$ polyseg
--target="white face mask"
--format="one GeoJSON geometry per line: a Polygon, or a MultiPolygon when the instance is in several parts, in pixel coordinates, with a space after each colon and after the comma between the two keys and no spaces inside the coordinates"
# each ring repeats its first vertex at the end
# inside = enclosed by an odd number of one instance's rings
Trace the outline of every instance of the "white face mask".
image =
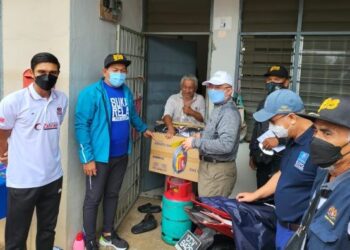
{"type": "Polygon", "coordinates": [[[269,123],[269,130],[273,132],[276,136],[278,138],[284,138],[288,137],[288,129],[284,128],[284,127],[279,125],[275,125],[271,123],[269,123]]]}

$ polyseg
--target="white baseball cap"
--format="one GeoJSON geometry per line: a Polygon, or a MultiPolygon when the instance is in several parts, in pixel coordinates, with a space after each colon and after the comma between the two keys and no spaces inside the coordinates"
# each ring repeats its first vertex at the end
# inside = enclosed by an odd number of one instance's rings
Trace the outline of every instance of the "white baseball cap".
{"type": "Polygon", "coordinates": [[[209,83],[215,85],[219,85],[228,84],[232,86],[233,86],[233,80],[230,74],[224,71],[216,71],[212,77],[208,80],[203,82],[202,85],[208,85],[209,83]]]}

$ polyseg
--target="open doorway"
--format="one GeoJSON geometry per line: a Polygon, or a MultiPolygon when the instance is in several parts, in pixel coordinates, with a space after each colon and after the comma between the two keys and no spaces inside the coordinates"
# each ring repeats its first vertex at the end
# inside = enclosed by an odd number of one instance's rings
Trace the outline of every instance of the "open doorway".
{"type": "MultiPolygon", "coordinates": [[[[180,81],[183,75],[188,74],[194,74],[198,79],[198,86],[197,93],[205,96],[205,88],[200,84],[207,78],[208,60],[209,35],[192,35],[154,36],[147,36],[146,69],[146,86],[144,115],[148,125],[153,128],[157,120],[161,120],[164,110],[165,103],[170,95],[180,92],[180,81]]],[[[148,167],[150,150],[150,142],[146,141],[143,145],[143,157],[141,169],[142,177],[142,191],[147,191],[159,188],[163,186],[165,176],[147,171],[148,167]]]]}
{"type": "MultiPolygon", "coordinates": [[[[186,74],[194,74],[198,79],[198,88],[197,92],[205,97],[205,89],[201,84],[207,77],[208,67],[208,59],[211,38],[210,28],[212,4],[212,0],[144,0],[143,32],[146,36],[146,87],[144,103],[144,116],[149,126],[153,128],[156,121],[161,119],[164,111],[164,106],[169,96],[180,92],[180,81],[182,76],[186,74]]],[[[165,176],[148,171],[150,148],[150,141],[144,140],[142,147],[141,182],[141,192],[163,187],[165,176]]]]}

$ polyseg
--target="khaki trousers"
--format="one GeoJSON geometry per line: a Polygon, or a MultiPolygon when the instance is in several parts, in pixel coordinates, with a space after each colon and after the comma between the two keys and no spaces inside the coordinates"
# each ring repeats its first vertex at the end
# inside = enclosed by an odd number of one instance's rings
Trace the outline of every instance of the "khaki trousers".
{"type": "Polygon", "coordinates": [[[218,163],[214,163],[202,161],[200,161],[199,171],[198,188],[198,193],[200,197],[204,197],[221,196],[227,197],[231,194],[235,184],[237,175],[236,165],[235,161],[218,163]]]}

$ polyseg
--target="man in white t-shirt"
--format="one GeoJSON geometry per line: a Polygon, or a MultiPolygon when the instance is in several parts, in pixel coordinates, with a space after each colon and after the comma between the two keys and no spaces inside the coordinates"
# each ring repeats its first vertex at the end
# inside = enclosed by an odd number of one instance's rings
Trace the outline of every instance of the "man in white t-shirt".
{"type": "Polygon", "coordinates": [[[6,177],[8,192],[7,215],[5,233],[5,246],[6,250],[19,249],[26,249],[26,241],[34,210],[36,208],[37,222],[36,250],[52,249],[54,244],[55,232],[62,188],[62,170],[60,158],[59,141],[60,130],[67,107],[67,98],[65,94],[54,89],[60,71],[60,65],[58,59],[50,53],[38,53],[31,59],[31,69],[34,80],[32,84],[25,88],[8,95],[0,102],[0,158],[5,159],[8,151],[7,173],[6,177]]]}
{"type": "Polygon", "coordinates": [[[173,121],[177,122],[188,123],[199,125],[204,125],[205,106],[205,102],[202,95],[196,93],[198,85],[198,79],[193,75],[184,75],[180,82],[181,92],[170,96],[167,101],[164,109],[164,113],[162,119],[168,129],[165,137],[170,138],[176,133],[175,129],[173,125],[173,121]]]}

